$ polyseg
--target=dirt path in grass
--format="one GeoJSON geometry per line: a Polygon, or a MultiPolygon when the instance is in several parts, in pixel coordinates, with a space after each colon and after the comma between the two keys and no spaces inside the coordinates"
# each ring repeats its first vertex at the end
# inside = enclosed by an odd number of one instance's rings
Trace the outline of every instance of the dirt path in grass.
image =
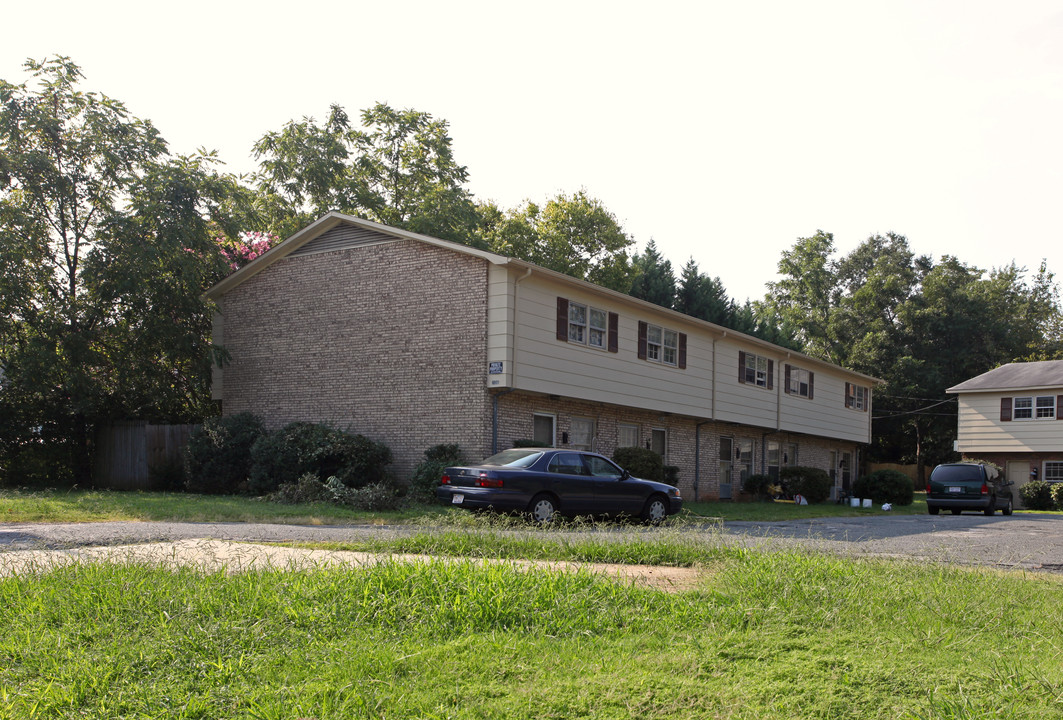
{"type": "MultiPolygon", "coordinates": [[[[0,576],[32,573],[74,563],[93,562],[143,562],[173,567],[188,566],[206,572],[239,572],[266,569],[294,570],[333,567],[368,567],[384,562],[460,562],[464,559],[405,554],[378,554],[361,552],[316,550],[208,539],[186,539],[178,541],[111,546],[78,547],[64,550],[19,550],[0,553],[0,576]]],[[[693,588],[698,581],[698,570],[691,568],[614,564],[595,564],[555,561],[504,560],[477,560],[478,563],[506,563],[521,568],[544,568],[572,572],[582,569],[620,581],[675,592],[693,588]]]]}

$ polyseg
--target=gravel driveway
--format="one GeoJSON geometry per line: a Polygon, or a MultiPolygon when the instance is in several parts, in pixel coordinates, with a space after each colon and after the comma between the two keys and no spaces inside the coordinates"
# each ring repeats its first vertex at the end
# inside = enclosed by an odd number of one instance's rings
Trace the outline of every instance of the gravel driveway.
{"type": "MultiPolygon", "coordinates": [[[[922,558],[928,560],[1058,572],[1063,572],[1063,516],[1021,513],[1008,517],[972,514],[935,516],[923,515],[883,515],[848,518],[827,518],[772,523],[732,522],[721,525],[709,523],[680,528],[681,533],[714,538],[724,542],[770,547],[799,545],[845,554],[922,558]]],[[[0,524],[0,552],[171,542],[202,539],[245,542],[287,543],[292,542],[342,541],[426,531],[422,526],[308,526],[242,523],[104,522],[100,523],[30,524],[0,524]]]]}

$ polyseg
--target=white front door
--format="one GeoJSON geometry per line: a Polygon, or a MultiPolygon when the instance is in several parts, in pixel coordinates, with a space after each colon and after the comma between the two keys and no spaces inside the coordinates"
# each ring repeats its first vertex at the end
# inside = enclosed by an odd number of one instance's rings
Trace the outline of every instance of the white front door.
{"type": "Polygon", "coordinates": [[[1020,491],[1021,486],[1030,480],[1030,463],[1025,461],[1008,461],[1006,471],[1006,480],[1014,484],[1010,488],[1012,492],[1014,505],[1017,508],[1023,508],[1020,491]]]}

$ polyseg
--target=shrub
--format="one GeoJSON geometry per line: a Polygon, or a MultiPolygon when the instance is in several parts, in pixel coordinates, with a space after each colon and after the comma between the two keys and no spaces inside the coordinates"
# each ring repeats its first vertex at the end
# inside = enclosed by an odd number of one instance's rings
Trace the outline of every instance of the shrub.
{"type": "Polygon", "coordinates": [[[743,492],[763,500],[767,500],[771,498],[772,494],[769,490],[777,483],[774,479],[768,475],[762,474],[752,474],[743,479],[741,484],[743,492]]]}
{"type": "Polygon", "coordinates": [[[1059,482],[1051,483],[1051,496],[1056,510],[1063,510],[1063,483],[1059,482]]]}
{"type": "Polygon", "coordinates": [[[914,489],[913,482],[907,475],[895,470],[884,469],[873,472],[856,480],[852,490],[854,497],[870,498],[874,504],[889,503],[900,506],[911,505],[914,499],[914,489]]]}
{"type": "Polygon", "coordinates": [[[400,509],[403,504],[403,499],[397,492],[394,486],[386,482],[379,482],[369,484],[357,489],[348,489],[349,496],[346,504],[360,510],[371,511],[383,511],[400,509]]]}
{"type": "Polygon", "coordinates": [[[282,484],[272,493],[266,497],[271,501],[286,504],[292,504],[329,501],[333,500],[331,495],[316,474],[311,472],[300,476],[296,482],[287,482],[282,484]]]}
{"type": "Polygon", "coordinates": [[[191,432],[185,454],[185,487],[191,492],[221,494],[231,494],[242,490],[250,475],[251,461],[251,447],[266,433],[261,420],[251,413],[245,412],[229,416],[207,419],[191,432]]]}
{"type": "MultiPolygon", "coordinates": [[[[780,469],[780,479],[791,496],[800,495],[806,499],[809,504],[822,503],[829,498],[833,482],[827,472],[819,468],[800,466],[788,466],[780,469]]],[[[908,504],[912,503],[910,482],[908,504]]]]}
{"type": "Polygon", "coordinates": [[[251,465],[249,488],[253,493],[262,494],[271,492],[283,484],[296,482],[304,474],[313,473],[322,481],[333,476],[346,486],[357,487],[383,480],[385,476],[385,466],[391,462],[391,452],[386,446],[359,435],[352,435],[327,425],[304,422],[293,422],[277,431],[261,437],[251,448],[251,465]]]}
{"type": "Polygon", "coordinates": [[[1021,486],[1019,491],[1024,507],[1030,510],[1052,510],[1054,505],[1052,491],[1050,484],[1040,480],[1032,480],[1021,486]]]}
{"type": "Polygon", "coordinates": [[[184,458],[179,456],[167,457],[156,463],[149,466],[148,471],[148,477],[149,487],[154,490],[173,492],[179,492],[185,488],[186,479],[184,458]]]}
{"type": "Polygon", "coordinates": [[[435,489],[439,482],[445,467],[463,464],[463,455],[458,444],[437,444],[424,451],[425,459],[419,463],[415,469],[410,482],[411,495],[414,499],[426,501],[435,499],[435,489]]]}
{"type": "Polygon", "coordinates": [[[623,447],[616,450],[612,457],[613,461],[629,472],[634,477],[661,482],[664,476],[662,456],[649,449],[636,447],[623,447]]]}
{"type": "Polygon", "coordinates": [[[526,439],[521,439],[515,440],[512,447],[514,448],[537,447],[541,447],[543,443],[540,443],[533,439],[526,439]]]}
{"type": "Polygon", "coordinates": [[[678,485],[678,480],[680,468],[678,466],[670,465],[663,465],[663,481],[672,485],[678,485]]]}

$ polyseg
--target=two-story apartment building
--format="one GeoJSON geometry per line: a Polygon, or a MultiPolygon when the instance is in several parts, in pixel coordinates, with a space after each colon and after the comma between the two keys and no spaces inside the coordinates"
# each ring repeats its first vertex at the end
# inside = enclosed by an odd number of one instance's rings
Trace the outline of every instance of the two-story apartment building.
{"type": "Polygon", "coordinates": [[[851,480],[861,446],[869,443],[873,378],[517,259],[331,212],[210,289],[205,295],[216,302],[215,341],[229,351],[231,362],[215,371],[214,392],[225,414],[252,410],[274,428],[294,420],[327,422],[389,444],[399,476],[407,475],[433,443],[458,442],[472,460],[530,438],[546,445],[590,449],[609,455],[620,446],[650,447],[679,469],[679,483],[687,498],[710,499],[737,496],[743,475],[778,472],[782,466],[801,464],[828,469],[841,489],[851,480]]]}
{"type": "Polygon", "coordinates": [[[1063,360],[1006,364],[948,389],[947,393],[958,395],[958,433],[956,448],[965,458],[975,458],[992,462],[1006,471],[1007,479],[1019,486],[1031,479],[1040,479],[1050,482],[1063,482],[1063,368],[1063,360]]]}

